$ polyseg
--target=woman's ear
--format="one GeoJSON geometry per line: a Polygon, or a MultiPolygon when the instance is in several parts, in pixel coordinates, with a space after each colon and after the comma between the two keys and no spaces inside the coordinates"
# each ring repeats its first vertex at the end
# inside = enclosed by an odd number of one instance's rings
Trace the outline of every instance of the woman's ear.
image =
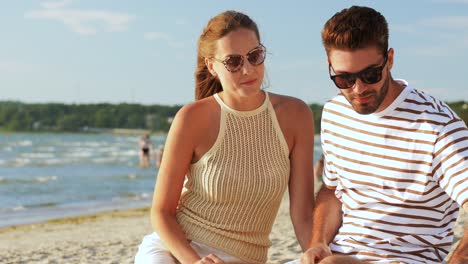
{"type": "Polygon", "coordinates": [[[217,76],[217,74],[213,66],[213,62],[209,58],[205,58],[204,61],[207,68],[211,74],[215,77],[217,76]]]}

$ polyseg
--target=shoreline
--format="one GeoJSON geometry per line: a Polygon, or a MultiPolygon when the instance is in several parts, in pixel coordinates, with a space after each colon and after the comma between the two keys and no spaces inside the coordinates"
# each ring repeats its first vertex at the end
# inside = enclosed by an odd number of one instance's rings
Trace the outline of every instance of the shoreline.
{"type": "Polygon", "coordinates": [[[0,234],[8,232],[15,230],[31,230],[44,227],[51,225],[72,224],[80,224],[80,223],[96,221],[105,218],[114,218],[137,217],[142,217],[147,215],[149,216],[150,206],[145,206],[143,207],[132,208],[126,209],[116,209],[87,214],[72,216],[52,219],[38,222],[22,224],[0,227],[0,234]]]}
{"type": "Polygon", "coordinates": [[[117,201],[94,201],[93,203],[87,202],[79,203],[71,205],[55,207],[48,207],[30,208],[21,210],[6,212],[0,214],[0,230],[6,228],[15,226],[32,225],[44,223],[51,221],[58,221],[73,218],[78,218],[103,214],[110,212],[125,211],[148,207],[152,200],[148,197],[147,199],[135,200],[130,199],[117,201]]]}

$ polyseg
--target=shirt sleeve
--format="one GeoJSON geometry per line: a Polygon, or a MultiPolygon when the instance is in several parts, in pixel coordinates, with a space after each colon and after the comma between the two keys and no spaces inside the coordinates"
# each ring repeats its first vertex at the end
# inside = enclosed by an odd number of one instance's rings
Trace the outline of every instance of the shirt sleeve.
{"type": "Polygon", "coordinates": [[[448,195],[461,206],[465,205],[468,200],[468,130],[464,121],[455,116],[456,117],[447,123],[440,132],[434,147],[434,157],[432,165],[433,174],[435,179],[448,195]]]}
{"type": "Polygon", "coordinates": [[[323,138],[327,136],[322,134],[321,138],[322,142],[322,149],[324,158],[323,173],[322,180],[326,187],[330,189],[334,189],[336,188],[338,184],[338,180],[335,173],[332,173],[335,171],[332,164],[331,159],[332,159],[331,155],[327,155],[327,149],[326,145],[323,144],[323,138]]]}
{"type": "Polygon", "coordinates": [[[324,169],[323,178],[323,182],[326,186],[326,187],[330,189],[334,189],[337,187],[338,179],[337,179],[335,174],[333,173],[332,172],[330,168],[332,166],[328,166],[327,163],[326,159],[325,157],[324,169]]]}
{"type": "Polygon", "coordinates": [[[325,110],[328,106],[328,104],[324,104],[324,109],[322,113],[322,117],[321,128],[322,128],[320,137],[323,155],[324,157],[324,162],[322,180],[326,187],[330,189],[335,189],[338,184],[338,179],[335,172],[336,171],[333,167],[333,158],[331,153],[330,155],[329,145],[325,143],[330,135],[327,132],[327,124],[323,120],[327,118],[328,114],[325,110]]]}

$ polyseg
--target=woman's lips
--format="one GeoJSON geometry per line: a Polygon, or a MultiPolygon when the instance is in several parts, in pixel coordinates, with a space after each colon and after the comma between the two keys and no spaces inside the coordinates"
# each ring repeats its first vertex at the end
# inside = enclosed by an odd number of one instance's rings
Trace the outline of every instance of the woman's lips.
{"type": "Polygon", "coordinates": [[[257,79],[251,79],[253,80],[249,80],[241,83],[243,85],[251,85],[255,83],[256,83],[257,79]]]}

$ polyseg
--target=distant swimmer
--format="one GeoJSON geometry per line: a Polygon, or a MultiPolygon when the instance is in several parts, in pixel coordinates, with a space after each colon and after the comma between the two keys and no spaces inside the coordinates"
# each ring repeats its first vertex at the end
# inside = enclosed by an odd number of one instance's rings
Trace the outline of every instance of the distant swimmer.
{"type": "Polygon", "coordinates": [[[149,134],[145,134],[140,138],[139,143],[139,149],[140,167],[143,168],[149,168],[150,164],[150,158],[153,151],[153,145],[150,139],[150,138],[149,134]]]}
{"type": "Polygon", "coordinates": [[[157,149],[156,150],[156,154],[155,158],[156,162],[156,167],[159,168],[161,164],[164,148],[163,145],[158,145],[157,149]]]}

